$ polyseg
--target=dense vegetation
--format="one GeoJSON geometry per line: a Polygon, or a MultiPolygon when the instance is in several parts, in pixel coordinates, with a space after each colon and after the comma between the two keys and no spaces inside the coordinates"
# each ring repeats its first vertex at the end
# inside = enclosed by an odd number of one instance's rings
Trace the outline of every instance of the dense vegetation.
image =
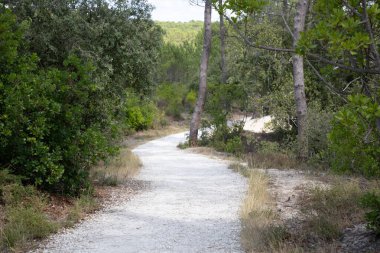
{"type": "Polygon", "coordinates": [[[0,135],[0,167],[22,177],[23,183],[35,185],[45,190],[75,194],[89,187],[88,172],[90,167],[116,153],[120,136],[130,131],[145,129],[153,125],[157,109],[148,96],[153,89],[152,70],[156,63],[161,44],[162,30],[150,20],[150,6],[144,1],[118,1],[111,4],[107,1],[57,1],[32,0],[30,1],[2,1],[0,15],[1,23],[0,36],[1,40],[0,111],[1,122],[0,135]]]}
{"type": "MultiPolygon", "coordinates": [[[[203,49],[203,23],[196,21],[186,23],[164,22],[154,23],[150,17],[151,7],[146,0],[60,0],[0,0],[0,203],[17,203],[12,199],[19,193],[28,200],[34,196],[35,188],[50,192],[77,196],[90,188],[89,171],[91,167],[117,154],[123,136],[132,132],[146,129],[162,124],[161,110],[174,119],[183,119],[193,112],[197,99],[200,57],[203,49]]],[[[207,76],[208,87],[202,128],[212,128],[213,132],[203,132],[198,144],[247,158],[253,165],[265,160],[265,167],[303,166],[377,179],[380,175],[380,55],[380,6],[375,0],[304,0],[296,2],[306,3],[304,29],[297,26],[300,7],[293,1],[234,0],[213,1],[213,7],[225,14],[225,39],[221,34],[221,23],[212,23],[212,46],[207,76]],[[271,115],[274,133],[254,134],[243,131],[243,122],[231,120],[237,114],[255,117],[271,115]],[[296,71],[302,71],[303,83],[295,83],[296,71]],[[304,63],[296,68],[296,61],[304,63]]],[[[371,228],[379,232],[380,202],[378,193],[368,193],[363,199],[355,189],[355,200],[361,199],[362,205],[371,209],[366,216],[371,228]]],[[[25,202],[27,215],[41,209],[42,205],[32,206],[25,202]]],[[[56,229],[47,223],[40,236],[56,229]]],[[[8,219],[17,220],[20,214],[16,213],[8,219]]],[[[15,211],[21,204],[10,204],[15,211]]],[[[35,214],[34,218],[38,223],[42,218],[35,214]]]]}
{"type": "Polygon", "coordinates": [[[162,27],[165,32],[164,40],[167,44],[168,43],[176,45],[180,45],[185,42],[194,40],[194,39],[199,33],[202,30],[203,26],[203,22],[201,21],[179,22],[170,22],[160,21],[156,23],[161,27],[162,27]]]}

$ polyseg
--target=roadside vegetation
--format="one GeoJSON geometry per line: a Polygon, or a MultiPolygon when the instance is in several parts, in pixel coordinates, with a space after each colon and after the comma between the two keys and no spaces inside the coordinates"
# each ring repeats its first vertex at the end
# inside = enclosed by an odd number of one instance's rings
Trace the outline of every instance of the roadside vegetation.
{"type": "MultiPolygon", "coordinates": [[[[199,152],[224,152],[247,164],[245,168],[235,164],[234,169],[247,176],[250,186],[242,211],[243,228],[242,239],[246,251],[301,252],[334,252],[345,229],[365,223],[374,234],[380,234],[380,194],[379,190],[380,162],[379,47],[380,8],[375,0],[347,1],[324,0],[274,1],[206,0],[218,11],[225,14],[223,21],[211,24],[209,62],[207,69],[207,92],[201,120],[200,137],[196,142],[199,152]],[[300,221],[296,226],[281,219],[275,207],[276,198],[270,194],[271,179],[264,171],[272,168],[305,171],[326,185],[304,188],[297,201],[300,207],[300,221]],[[243,118],[258,118],[272,116],[271,132],[259,133],[245,130],[243,118]]],[[[64,226],[70,226],[100,206],[95,197],[99,188],[120,185],[138,172],[141,163],[130,149],[143,141],[183,130],[197,105],[200,61],[204,46],[203,22],[178,23],[153,22],[150,17],[152,7],[146,1],[66,0],[61,1],[39,0],[0,0],[0,250],[21,250],[32,240],[42,238],[64,226]]],[[[178,146],[185,149],[190,145],[186,142],[178,146]]]]}

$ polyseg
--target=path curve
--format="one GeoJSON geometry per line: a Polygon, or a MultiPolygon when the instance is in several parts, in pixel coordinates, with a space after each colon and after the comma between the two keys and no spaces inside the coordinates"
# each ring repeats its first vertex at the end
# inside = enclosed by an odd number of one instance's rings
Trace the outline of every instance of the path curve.
{"type": "Polygon", "coordinates": [[[108,208],[75,227],[50,238],[47,243],[39,252],[156,252],[243,252],[240,243],[240,224],[238,212],[247,186],[245,180],[240,175],[229,170],[226,162],[213,159],[176,148],[178,143],[184,141],[185,133],[180,133],[149,142],[136,148],[134,152],[140,157],[144,166],[137,179],[150,182],[150,188],[135,196],[128,202],[108,208]]]}

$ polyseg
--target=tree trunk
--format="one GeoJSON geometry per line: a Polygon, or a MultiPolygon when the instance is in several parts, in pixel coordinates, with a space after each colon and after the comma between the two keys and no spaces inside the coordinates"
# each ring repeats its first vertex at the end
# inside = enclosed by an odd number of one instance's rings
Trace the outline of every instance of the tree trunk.
{"type": "Polygon", "coordinates": [[[199,89],[197,101],[191,121],[190,126],[189,146],[196,146],[198,138],[198,131],[200,124],[201,118],[201,114],[202,114],[206,96],[207,78],[208,63],[211,49],[211,39],[212,35],[211,28],[211,17],[212,5],[211,0],[205,0],[204,23],[204,32],[203,51],[201,60],[200,69],[199,89]]]}
{"type": "MultiPolygon", "coordinates": [[[[307,106],[305,93],[304,74],[304,66],[303,57],[295,53],[292,58],[293,64],[294,91],[296,106],[297,115],[298,139],[298,154],[299,158],[303,160],[307,159],[308,155],[308,149],[307,124],[308,126],[307,117],[307,106]]],[[[308,8],[308,0],[299,0],[297,4],[296,13],[294,20],[294,38],[293,45],[295,49],[300,38],[301,32],[303,32],[305,28],[305,23],[306,15],[308,8]]]]}
{"type": "Polygon", "coordinates": [[[288,0],[283,0],[282,3],[282,11],[285,18],[286,20],[288,17],[288,0]]]}
{"type": "MultiPolygon", "coordinates": [[[[220,50],[221,56],[221,83],[224,84],[227,82],[227,75],[226,64],[225,47],[226,49],[225,43],[225,39],[226,31],[225,27],[223,14],[221,12],[220,17],[220,41],[221,45],[220,46],[221,52],[220,50]]],[[[219,6],[222,6],[223,4],[223,0],[219,0],[219,6]]]]}

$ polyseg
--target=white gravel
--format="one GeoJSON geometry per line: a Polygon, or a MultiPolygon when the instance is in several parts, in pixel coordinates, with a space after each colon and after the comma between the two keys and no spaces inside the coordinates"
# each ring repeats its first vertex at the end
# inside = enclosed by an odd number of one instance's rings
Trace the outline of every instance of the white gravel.
{"type": "Polygon", "coordinates": [[[145,165],[137,179],[150,182],[150,188],[137,195],[128,202],[109,207],[75,227],[53,236],[36,252],[161,252],[243,252],[240,243],[240,234],[241,226],[238,212],[247,187],[246,180],[239,175],[228,169],[228,164],[223,161],[214,160],[202,155],[180,150],[176,147],[179,142],[184,141],[185,134],[181,133],[152,141],[138,147],[134,151],[140,158],[145,165]]]}

